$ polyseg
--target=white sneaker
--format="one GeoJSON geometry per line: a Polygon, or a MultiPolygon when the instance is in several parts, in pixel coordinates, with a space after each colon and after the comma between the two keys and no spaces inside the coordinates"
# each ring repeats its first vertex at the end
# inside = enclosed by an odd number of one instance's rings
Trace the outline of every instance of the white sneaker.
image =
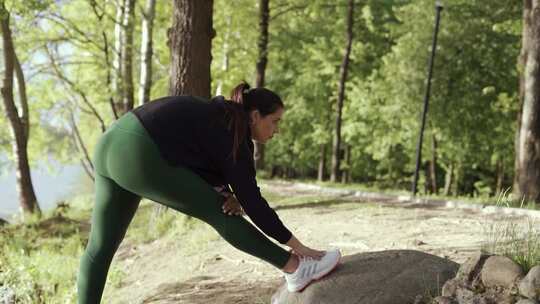
{"type": "Polygon", "coordinates": [[[341,252],[337,249],[329,251],[326,251],[325,255],[319,260],[315,260],[311,258],[300,258],[298,269],[293,273],[285,273],[285,278],[287,282],[287,288],[289,292],[296,292],[301,291],[311,283],[312,281],[317,280],[328,274],[333,270],[334,270],[339,263],[341,256],[341,252]]]}

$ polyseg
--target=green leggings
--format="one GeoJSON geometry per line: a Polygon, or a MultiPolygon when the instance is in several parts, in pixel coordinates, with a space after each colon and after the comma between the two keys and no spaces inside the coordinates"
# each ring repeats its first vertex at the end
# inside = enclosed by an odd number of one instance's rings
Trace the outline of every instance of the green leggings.
{"type": "Polygon", "coordinates": [[[223,213],[221,207],[223,199],[212,187],[197,175],[184,168],[169,166],[161,156],[156,146],[133,113],[128,113],[115,122],[102,136],[96,147],[94,156],[95,174],[95,204],[93,209],[90,235],[86,249],[81,259],[78,277],[78,303],[99,303],[103,292],[109,267],[116,250],[120,244],[138,207],[141,197],[147,198],[205,222],[212,226],[225,240],[238,249],[264,260],[281,269],[288,261],[290,253],[270,240],[241,216],[231,216],[223,213]]]}

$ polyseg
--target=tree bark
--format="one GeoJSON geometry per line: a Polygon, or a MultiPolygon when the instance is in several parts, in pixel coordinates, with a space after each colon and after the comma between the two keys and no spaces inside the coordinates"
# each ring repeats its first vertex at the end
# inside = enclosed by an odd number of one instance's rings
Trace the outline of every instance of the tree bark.
{"type": "Polygon", "coordinates": [[[518,149],[516,152],[518,166],[517,170],[518,178],[518,196],[528,201],[540,202],[540,70],[538,65],[540,64],[540,1],[536,0],[524,0],[524,38],[526,41],[523,46],[524,50],[522,52],[524,64],[522,83],[523,95],[519,135],[518,149]]]}
{"type": "MultiPolygon", "coordinates": [[[[264,87],[265,83],[265,72],[268,60],[268,34],[270,10],[269,9],[269,0],[260,0],[259,3],[260,8],[259,23],[259,27],[260,33],[258,41],[258,51],[259,51],[257,64],[256,67],[256,87],[264,87]]],[[[254,155],[255,165],[256,169],[263,169],[265,165],[264,159],[265,151],[265,146],[260,143],[255,143],[254,148],[254,155]]]]}
{"type": "Polygon", "coordinates": [[[344,183],[349,183],[350,179],[350,166],[349,168],[350,162],[350,152],[351,148],[350,145],[348,145],[344,144],[344,158],[345,168],[342,172],[341,177],[341,182],[344,183]]]}
{"type": "Polygon", "coordinates": [[[430,165],[431,185],[431,192],[437,194],[438,194],[437,175],[437,169],[436,171],[437,163],[437,141],[434,133],[432,133],[432,157],[430,161],[430,165]]]}
{"type": "Polygon", "coordinates": [[[326,164],[326,144],[322,144],[321,146],[320,144],[320,153],[318,171],[318,181],[322,182],[324,179],[326,164]]]}
{"type": "Polygon", "coordinates": [[[124,32],[122,27],[124,18],[125,8],[125,0],[116,0],[116,13],[114,35],[113,65],[113,92],[115,96],[114,101],[114,109],[113,111],[118,119],[122,112],[123,90],[123,64],[124,62],[122,57],[123,55],[123,36],[124,32]]]}
{"type": "Polygon", "coordinates": [[[123,82],[122,89],[122,111],[124,113],[134,108],[134,94],[133,71],[133,53],[134,47],[133,43],[134,25],[134,18],[135,0],[125,0],[124,13],[122,24],[123,33],[122,54],[122,58],[123,62],[122,67],[123,68],[122,75],[123,76],[122,81],[123,82]]]}
{"type": "Polygon", "coordinates": [[[349,0],[348,3],[347,30],[347,42],[344,56],[340,71],[340,79],[338,91],[338,95],[337,114],[335,126],[335,131],[333,143],[332,163],[331,180],[332,182],[336,182],[339,178],[340,170],[340,157],[341,135],[342,113],[345,92],[345,88],[347,77],[353,38],[354,12],[354,0],[349,0]]]}
{"type": "Polygon", "coordinates": [[[29,129],[28,106],[26,96],[24,76],[15,52],[10,26],[10,16],[2,1],[0,4],[0,25],[2,34],[4,61],[4,77],[1,91],[3,102],[13,137],[13,148],[16,164],[16,171],[17,187],[21,208],[24,213],[30,213],[41,214],[32,183],[28,159],[27,148],[29,129]],[[18,110],[15,103],[13,91],[14,74],[16,70],[19,87],[22,117],[19,117],[18,110]]]}
{"type": "Polygon", "coordinates": [[[213,0],[174,0],[173,24],[168,33],[168,43],[171,55],[171,66],[169,92],[170,95],[194,95],[209,98],[211,81],[210,75],[211,53],[211,41],[215,34],[212,23],[212,18],[213,0]]]}
{"type": "Polygon", "coordinates": [[[451,184],[451,192],[453,196],[458,196],[460,193],[459,185],[461,177],[462,171],[462,166],[460,162],[453,167],[453,181],[451,184]]]}
{"type": "Polygon", "coordinates": [[[450,195],[452,183],[453,183],[454,167],[453,163],[450,163],[445,175],[445,182],[444,191],[443,195],[447,196],[450,195]]]}
{"type": "Polygon", "coordinates": [[[139,92],[139,105],[147,103],[150,99],[150,92],[152,84],[152,67],[153,45],[153,25],[154,21],[156,0],[147,0],[143,15],[142,28],[141,57],[140,85],[139,92]]]}

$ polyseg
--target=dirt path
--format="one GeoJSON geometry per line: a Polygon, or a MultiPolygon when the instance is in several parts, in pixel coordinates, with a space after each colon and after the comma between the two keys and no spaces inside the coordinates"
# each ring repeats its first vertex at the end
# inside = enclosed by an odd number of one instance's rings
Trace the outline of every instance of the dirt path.
{"type": "MultiPolygon", "coordinates": [[[[462,263],[471,253],[478,250],[489,239],[487,231],[501,222],[519,221],[523,218],[476,213],[469,210],[421,206],[409,203],[387,201],[383,202],[366,201],[319,190],[307,190],[289,183],[269,182],[261,187],[267,196],[276,198],[277,203],[272,204],[284,222],[299,239],[309,246],[321,249],[339,247],[345,255],[363,252],[393,249],[416,249],[462,263]]],[[[150,244],[136,245],[127,243],[122,245],[115,262],[126,274],[118,289],[106,288],[107,303],[237,303],[247,304],[269,303],[272,293],[282,281],[280,272],[272,267],[231,247],[205,225],[197,229],[188,236],[178,236],[178,240],[158,240],[150,244]]]]}

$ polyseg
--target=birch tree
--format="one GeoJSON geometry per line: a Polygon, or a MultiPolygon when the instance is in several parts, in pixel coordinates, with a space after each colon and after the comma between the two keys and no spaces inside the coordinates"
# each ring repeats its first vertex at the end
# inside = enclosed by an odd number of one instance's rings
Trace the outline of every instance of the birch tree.
{"type": "Polygon", "coordinates": [[[14,47],[10,25],[10,12],[6,9],[4,1],[0,1],[0,24],[2,35],[3,49],[4,71],[1,93],[6,115],[8,119],[12,137],[12,147],[16,165],[16,177],[17,191],[19,196],[20,206],[24,213],[37,214],[41,213],[32,183],[27,148],[30,132],[29,110],[24,75],[14,47]],[[17,87],[19,95],[19,101],[20,107],[16,106],[14,94],[14,73],[17,83],[17,87]]]}

